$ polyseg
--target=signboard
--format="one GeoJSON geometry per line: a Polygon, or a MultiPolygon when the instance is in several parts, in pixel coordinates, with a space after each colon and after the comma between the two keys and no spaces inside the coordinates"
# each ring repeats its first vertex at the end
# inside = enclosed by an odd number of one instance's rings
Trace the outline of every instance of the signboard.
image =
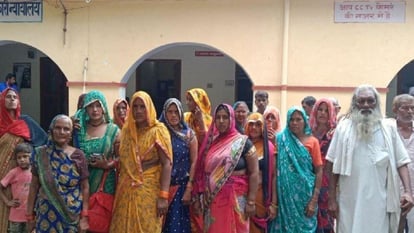
{"type": "Polygon", "coordinates": [[[335,23],[405,23],[405,17],[406,1],[335,1],[335,7],[334,19],[335,23]]]}
{"type": "Polygon", "coordinates": [[[224,54],[220,52],[216,51],[201,51],[197,50],[196,52],[195,50],[195,56],[208,57],[220,57],[224,56],[224,54]]]}
{"type": "Polygon", "coordinates": [[[42,22],[43,10],[43,5],[42,0],[38,0],[24,1],[25,0],[17,1],[12,1],[0,1],[0,22],[42,22]]]}

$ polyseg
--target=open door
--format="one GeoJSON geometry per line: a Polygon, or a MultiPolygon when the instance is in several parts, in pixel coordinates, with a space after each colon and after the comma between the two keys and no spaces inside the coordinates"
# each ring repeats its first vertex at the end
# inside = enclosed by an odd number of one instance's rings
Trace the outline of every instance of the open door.
{"type": "Polygon", "coordinates": [[[40,60],[40,106],[41,110],[40,119],[40,123],[43,129],[47,131],[51,121],[57,114],[64,114],[68,115],[68,89],[66,84],[67,80],[66,78],[60,69],[50,58],[46,57],[41,57],[40,60]]]}
{"type": "Polygon", "coordinates": [[[137,67],[136,72],[136,90],[141,90],[147,92],[151,97],[157,111],[157,116],[160,116],[164,104],[167,99],[172,97],[180,99],[181,75],[181,60],[159,59],[147,59],[137,67]]]}

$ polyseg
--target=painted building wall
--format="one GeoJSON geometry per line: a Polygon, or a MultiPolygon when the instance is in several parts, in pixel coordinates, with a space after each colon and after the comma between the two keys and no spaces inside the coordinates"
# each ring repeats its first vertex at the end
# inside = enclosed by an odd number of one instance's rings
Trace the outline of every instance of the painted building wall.
{"type": "MultiPolygon", "coordinates": [[[[240,64],[250,77],[256,90],[266,90],[270,92],[270,102],[281,108],[283,116],[289,106],[296,104],[306,95],[323,96],[334,96],[338,98],[344,109],[348,108],[353,88],[362,83],[370,83],[378,87],[383,95],[383,106],[385,102],[386,88],[397,72],[407,63],[412,60],[414,35],[413,28],[414,3],[406,1],[406,23],[333,23],[333,9],[334,1],[318,0],[232,0],[224,1],[212,0],[200,1],[194,0],[172,1],[112,1],[102,0],[87,4],[82,1],[65,2],[68,11],[66,27],[62,7],[58,1],[44,1],[44,15],[42,23],[0,23],[0,40],[9,40],[25,43],[38,49],[49,56],[62,70],[69,80],[71,101],[70,112],[74,111],[77,97],[82,91],[82,86],[77,84],[85,78],[89,82],[116,82],[103,88],[109,103],[124,92],[124,87],[115,83],[125,82],[138,62],[151,56],[152,50],[174,43],[194,43],[206,45],[223,52],[240,64]],[[88,59],[86,76],[83,74],[85,59],[88,59]]],[[[95,88],[100,85],[91,85],[86,88],[95,88]]]]}

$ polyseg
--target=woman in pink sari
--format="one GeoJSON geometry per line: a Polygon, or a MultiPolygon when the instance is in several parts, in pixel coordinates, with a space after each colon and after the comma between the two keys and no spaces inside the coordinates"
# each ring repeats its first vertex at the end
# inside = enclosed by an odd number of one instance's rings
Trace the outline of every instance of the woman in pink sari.
{"type": "Polygon", "coordinates": [[[201,147],[197,163],[195,188],[196,192],[196,199],[204,198],[198,204],[203,203],[204,227],[203,231],[211,233],[249,233],[249,217],[255,215],[255,203],[258,186],[258,178],[259,170],[255,147],[248,137],[239,133],[235,126],[235,121],[234,112],[231,106],[226,104],[220,104],[216,109],[213,123],[210,127],[205,139],[201,147]]]}

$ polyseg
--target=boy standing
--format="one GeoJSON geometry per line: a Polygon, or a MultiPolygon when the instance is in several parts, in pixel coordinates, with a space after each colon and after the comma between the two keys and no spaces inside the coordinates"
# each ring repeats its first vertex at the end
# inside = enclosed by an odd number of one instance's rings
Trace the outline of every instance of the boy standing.
{"type": "Polygon", "coordinates": [[[8,233],[20,233],[27,232],[26,225],[27,222],[26,217],[26,208],[29,192],[30,185],[32,174],[30,170],[30,158],[32,151],[32,146],[26,143],[21,143],[16,146],[14,153],[15,157],[18,166],[9,171],[4,178],[0,181],[1,185],[0,194],[1,198],[5,204],[10,208],[9,220],[9,224],[8,233]],[[6,194],[6,190],[8,186],[11,186],[12,200],[6,194]]]}

